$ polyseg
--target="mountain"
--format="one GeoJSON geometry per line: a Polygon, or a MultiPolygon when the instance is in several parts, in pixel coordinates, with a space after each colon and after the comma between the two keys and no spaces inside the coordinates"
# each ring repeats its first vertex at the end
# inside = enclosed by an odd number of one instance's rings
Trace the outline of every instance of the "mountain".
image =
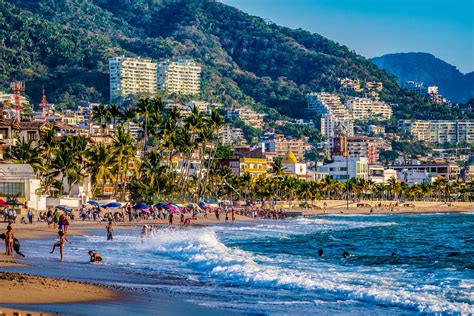
{"type": "Polygon", "coordinates": [[[192,57],[203,66],[202,83],[202,95],[204,99],[224,102],[228,104],[249,104],[255,108],[264,110],[271,115],[283,114],[295,117],[302,117],[306,108],[305,95],[311,91],[337,91],[337,77],[357,78],[363,81],[382,81],[385,86],[380,98],[400,105],[393,110],[400,118],[419,117],[452,117],[456,115],[450,109],[432,105],[405,94],[399,88],[395,78],[366,59],[347,48],[319,35],[302,30],[282,27],[218,2],[209,0],[22,0],[0,0],[0,82],[4,84],[13,79],[27,80],[27,94],[37,103],[41,96],[41,85],[45,86],[49,101],[67,105],[82,100],[107,101],[109,92],[108,71],[108,58],[119,55],[151,57],[155,59],[179,57],[192,57]]]}
{"type": "Polygon", "coordinates": [[[434,85],[439,86],[440,93],[449,99],[458,102],[466,102],[469,98],[474,96],[474,71],[465,75],[460,72],[457,68],[438,58],[428,53],[394,53],[371,59],[375,64],[384,69],[398,78],[399,82],[410,81],[422,82],[426,85],[434,85]]]}

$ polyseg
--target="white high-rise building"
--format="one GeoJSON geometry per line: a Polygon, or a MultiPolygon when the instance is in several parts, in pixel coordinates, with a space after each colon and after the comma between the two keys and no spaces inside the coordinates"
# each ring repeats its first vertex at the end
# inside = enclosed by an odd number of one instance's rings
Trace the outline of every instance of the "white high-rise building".
{"type": "Polygon", "coordinates": [[[369,98],[351,98],[346,101],[347,108],[352,115],[354,119],[358,119],[363,120],[368,119],[385,120],[389,120],[392,115],[392,109],[389,105],[384,102],[380,101],[376,101],[369,98]]]}
{"type": "Polygon", "coordinates": [[[120,98],[124,98],[132,96],[153,96],[157,94],[157,64],[150,59],[143,58],[116,57],[109,59],[110,81],[110,100],[113,101],[120,98]]]}
{"type": "Polygon", "coordinates": [[[307,95],[308,111],[321,115],[321,134],[330,140],[329,141],[331,147],[332,138],[336,136],[354,136],[353,123],[353,119],[352,117],[337,95],[329,93],[312,93],[307,95]]]}
{"type": "Polygon", "coordinates": [[[158,88],[169,93],[175,93],[187,95],[196,95],[200,93],[200,81],[201,67],[191,59],[179,59],[175,61],[167,60],[159,63],[157,72],[158,88]]]}
{"type": "Polygon", "coordinates": [[[398,127],[399,131],[416,141],[422,141],[441,144],[448,143],[464,143],[474,144],[474,120],[398,120],[398,127]]]}

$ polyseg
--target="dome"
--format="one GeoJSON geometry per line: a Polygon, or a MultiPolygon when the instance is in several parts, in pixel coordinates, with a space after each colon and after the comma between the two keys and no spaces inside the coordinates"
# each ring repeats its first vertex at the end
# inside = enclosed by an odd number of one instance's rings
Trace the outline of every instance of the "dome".
{"type": "Polygon", "coordinates": [[[288,151],[285,155],[282,161],[283,164],[297,164],[297,160],[295,155],[290,151],[288,151]]]}

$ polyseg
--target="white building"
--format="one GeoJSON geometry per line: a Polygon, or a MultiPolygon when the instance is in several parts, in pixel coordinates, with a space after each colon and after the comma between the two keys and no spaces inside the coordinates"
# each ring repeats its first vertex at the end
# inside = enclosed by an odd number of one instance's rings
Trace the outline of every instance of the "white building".
{"type": "Polygon", "coordinates": [[[382,166],[378,165],[370,165],[369,164],[368,169],[369,180],[373,181],[376,184],[388,184],[389,180],[392,179],[397,179],[397,172],[393,169],[386,169],[382,166]]]}
{"type": "Polygon", "coordinates": [[[0,164],[0,198],[6,200],[7,197],[12,196],[16,196],[19,202],[23,202],[30,208],[34,210],[46,210],[46,198],[43,196],[37,195],[37,190],[41,187],[40,179],[37,179],[32,167],[28,164],[0,164]]]}
{"type": "Polygon", "coordinates": [[[239,107],[233,107],[228,109],[225,116],[226,119],[232,121],[236,120],[240,120],[246,123],[246,124],[255,128],[263,128],[264,124],[264,120],[263,119],[264,115],[255,111],[247,106],[243,106],[239,107]]]}
{"type": "Polygon", "coordinates": [[[368,180],[368,163],[367,158],[363,157],[349,157],[335,156],[333,158],[333,162],[318,167],[317,171],[327,174],[333,179],[336,180],[346,182],[348,178],[352,178],[356,177],[368,180]]]}
{"type": "Polygon", "coordinates": [[[201,67],[191,59],[178,59],[175,61],[168,60],[160,62],[158,65],[157,77],[158,83],[158,88],[169,93],[174,93],[186,95],[196,95],[200,93],[200,83],[201,67]]]}
{"type": "Polygon", "coordinates": [[[219,134],[219,138],[220,142],[224,145],[243,145],[247,143],[242,130],[243,129],[234,127],[229,124],[226,124],[220,129],[219,134]]]}
{"type": "Polygon", "coordinates": [[[110,82],[110,100],[113,101],[120,98],[126,98],[132,96],[153,96],[157,94],[157,64],[150,59],[144,58],[115,57],[109,60],[110,82]]]}
{"type": "Polygon", "coordinates": [[[201,112],[205,112],[205,113],[209,112],[210,108],[210,106],[209,102],[203,101],[198,101],[192,100],[185,104],[185,105],[191,112],[195,107],[201,112]]]}
{"type": "Polygon", "coordinates": [[[389,105],[384,102],[380,101],[376,101],[368,98],[351,98],[346,101],[346,105],[349,112],[353,117],[355,119],[365,120],[369,119],[384,120],[390,120],[392,113],[392,109],[389,105]]]}
{"type": "Polygon", "coordinates": [[[474,143],[474,120],[398,120],[398,127],[399,131],[414,140],[441,144],[448,143],[460,143],[465,142],[470,144],[474,143]]]}
{"type": "Polygon", "coordinates": [[[329,139],[335,136],[354,136],[353,119],[344,105],[342,104],[340,99],[337,95],[328,93],[312,93],[307,95],[308,111],[321,115],[321,134],[329,139]]]}

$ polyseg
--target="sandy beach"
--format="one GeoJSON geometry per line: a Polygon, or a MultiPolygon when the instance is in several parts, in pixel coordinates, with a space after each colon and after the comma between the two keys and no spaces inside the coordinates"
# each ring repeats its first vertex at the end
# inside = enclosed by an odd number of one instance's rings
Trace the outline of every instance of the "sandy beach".
{"type": "MultiPolygon", "coordinates": [[[[10,272],[9,268],[28,268],[32,263],[27,260],[17,256],[13,258],[0,254],[0,270],[9,272],[0,272],[0,286],[2,293],[0,300],[0,304],[9,308],[0,308],[4,314],[9,315],[19,312],[35,315],[46,315],[45,313],[33,312],[25,312],[24,305],[47,304],[72,304],[81,302],[116,301],[121,299],[122,293],[113,289],[83,282],[72,281],[61,278],[49,278],[31,274],[10,272]],[[15,304],[20,304],[18,309],[12,308],[15,304]]],[[[352,204],[348,211],[343,204],[324,209],[303,209],[292,208],[291,211],[301,211],[305,216],[318,215],[342,214],[346,215],[353,214],[367,215],[376,214],[415,214],[438,213],[455,213],[472,211],[474,208],[468,205],[459,206],[435,205],[424,207],[399,207],[389,208],[380,208],[374,207],[371,212],[369,207],[357,207],[352,204]]],[[[14,235],[24,244],[31,240],[54,240],[58,231],[52,227],[48,228],[45,222],[35,222],[31,224],[13,224],[14,235]]],[[[98,224],[94,222],[77,220],[72,222],[67,234],[72,237],[87,235],[92,229],[97,231],[104,230],[105,236],[105,222],[98,224]]],[[[145,224],[153,224],[167,226],[167,222],[160,220],[147,220],[142,222],[124,223],[118,223],[114,226],[116,231],[123,230],[136,229],[145,224]]],[[[196,226],[224,224],[222,217],[219,222],[212,213],[207,220],[201,217],[192,224],[196,226]]],[[[254,221],[259,220],[237,215],[237,222],[254,221]]],[[[56,261],[57,255],[52,257],[45,253],[45,259],[56,261]]],[[[0,230],[5,231],[7,223],[0,223],[0,230]]],[[[61,269],[68,269],[65,265],[57,262],[61,269]]],[[[174,226],[181,226],[179,220],[175,220],[174,226]]]]}

